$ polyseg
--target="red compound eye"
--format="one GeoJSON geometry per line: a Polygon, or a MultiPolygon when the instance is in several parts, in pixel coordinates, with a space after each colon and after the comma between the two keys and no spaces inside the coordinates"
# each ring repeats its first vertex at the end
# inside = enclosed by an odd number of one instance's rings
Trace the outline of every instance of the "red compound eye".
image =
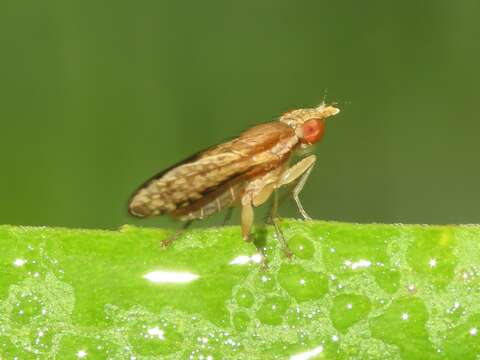
{"type": "Polygon", "coordinates": [[[325,131],[325,125],[323,120],[319,119],[310,119],[303,124],[303,138],[304,142],[311,144],[315,143],[321,139],[325,131]]]}

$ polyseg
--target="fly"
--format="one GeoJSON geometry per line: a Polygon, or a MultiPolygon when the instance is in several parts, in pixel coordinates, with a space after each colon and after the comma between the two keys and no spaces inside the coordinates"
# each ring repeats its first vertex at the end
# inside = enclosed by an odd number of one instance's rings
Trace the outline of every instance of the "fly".
{"type": "MultiPolygon", "coordinates": [[[[293,197],[300,213],[305,220],[311,219],[304,209],[299,199],[299,195],[316,161],[316,155],[308,155],[290,167],[289,161],[294,153],[298,150],[307,148],[321,140],[325,130],[325,120],[341,111],[333,106],[322,104],[317,107],[290,111],[282,115],[278,120],[258,125],[248,129],[235,139],[200,152],[185,160],[159,173],[143,184],[132,196],[129,205],[129,212],[134,216],[142,218],[165,214],[185,222],[184,229],[194,220],[203,219],[224,209],[239,205],[241,209],[241,231],[244,239],[249,240],[254,219],[254,209],[267,201],[275,190],[285,185],[296,182],[293,192],[293,197]]],[[[272,220],[285,248],[286,244],[281,233],[275,214],[271,215],[272,220]]],[[[164,246],[174,240],[175,236],[163,242],[164,246]]]]}

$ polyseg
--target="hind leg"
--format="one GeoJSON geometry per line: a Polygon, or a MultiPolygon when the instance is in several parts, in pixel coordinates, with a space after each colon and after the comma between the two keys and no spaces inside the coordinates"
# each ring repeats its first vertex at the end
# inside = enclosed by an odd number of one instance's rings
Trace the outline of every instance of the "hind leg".
{"type": "Polygon", "coordinates": [[[233,207],[229,207],[226,211],[226,214],[222,222],[222,226],[225,226],[230,220],[232,216],[233,211],[233,207]]]}
{"type": "Polygon", "coordinates": [[[167,238],[161,242],[161,247],[165,248],[172,244],[181,234],[187,230],[189,226],[193,223],[193,220],[188,220],[190,221],[185,222],[180,229],[178,229],[175,233],[171,235],[167,238]]]}

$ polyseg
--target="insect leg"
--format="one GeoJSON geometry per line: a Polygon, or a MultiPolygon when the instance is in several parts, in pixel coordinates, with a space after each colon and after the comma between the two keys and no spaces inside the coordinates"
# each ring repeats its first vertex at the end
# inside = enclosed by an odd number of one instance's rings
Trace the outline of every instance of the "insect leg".
{"type": "Polygon", "coordinates": [[[272,221],[274,225],[277,236],[281,244],[282,248],[282,249],[287,257],[290,258],[294,255],[293,254],[289,248],[279,224],[279,219],[278,217],[274,217],[273,216],[272,221]]]}
{"type": "Polygon", "coordinates": [[[278,205],[278,191],[272,186],[266,186],[255,196],[253,202],[255,206],[256,206],[266,201],[273,191],[274,198],[269,212],[269,217],[270,222],[274,225],[276,232],[278,240],[279,239],[282,249],[287,257],[291,258],[293,255],[289,248],[284,236],[280,228],[279,222],[280,220],[277,215],[278,205]]]}
{"type": "Polygon", "coordinates": [[[250,234],[250,230],[254,219],[253,207],[257,207],[267,201],[271,194],[275,189],[275,185],[278,181],[280,176],[280,168],[279,168],[265,174],[261,177],[249,182],[242,197],[241,202],[242,207],[241,216],[242,233],[245,240],[248,240],[250,234]]]}
{"type": "Polygon", "coordinates": [[[278,190],[275,190],[273,196],[272,207],[271,205],[269,216],[269,221],[274,225],[276,233],[281,245],[282,249],[287,257],[290,258],[294,255],[289,248],[279,224],[280,220],[277,214],[279,198],[278,194],[278,190]]]}
{"type": "Polygon", "coordinates": [[[185,222],[180,229],[179,229],[173,234],[166,239],[161,242],[161,246],[165,248],[167,247],[177,239],[193,222],[193,220],[188,220],[190,221],[185,222]]]}
{"type": "Polygon", "coordinates": [[[232,216],[233,211],[233,207],[229,207],[226,211],[226,214],[224,219],[222,223],[222,226],[225,226],[230,220],[232,216]]]}
{"type": "Polygon", "coordinates": [[[269,208],[265,217],[264,223],[265,222],[271,224],[273,224],[272,219],[275,217],[279,217],[274,215],[276,215],[279,208],[284,202],[288,197],[290,197],[297,180],[294,181],[286,185],[289,189],[285,192],[280,193],[279,189],[278,191],[278,185],[276,190],[276,192],[275,190],[273,201],[269,204],[269,208]]]}
{"type": "Polygon", "coordinates": [[[300,177],[300,178],[293,190],[293,196],[299,210],[299,211],[305,220],[311,220],[311,217],[307,214],[302,205],[298,196],[306,182],[312,170],[316,160],[316,155],[310,155],[300,161],[290,168],[285,171],[280,182],[279,186],[285,185],[290,183],[300,177]]]}
{"type": "Polygon", "coordinates": [[[241,221],[241,226],[243,238],[246,242],[247,241],[249,240],[250,232],[253,222],[254,218],[254,215],[252,203],[250,196],[247,195],[242,198],[241,221]]]}
{"type": "Polygon", "coordinates": [[[278,190],[275,190],[273,194],[273,199],[271,203],[270,207],[267,214],[266,221],[267,222],[271,224],[273,224],[273,219],[277,217],[277,214],[279,202],[278,190]]]}

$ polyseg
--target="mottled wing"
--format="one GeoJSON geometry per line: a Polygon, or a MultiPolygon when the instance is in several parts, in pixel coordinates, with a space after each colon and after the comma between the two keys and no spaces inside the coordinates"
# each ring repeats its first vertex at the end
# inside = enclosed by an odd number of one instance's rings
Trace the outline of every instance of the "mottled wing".
{"type": "Polygon", "coordinates": [[[256,126],[244,132],[238,138],[223,144],[218,145],[200,153],[160,173],[140,187],[131,199],[129,210],[132,215],[143,217],[165,213],[169,213],[173,216],[183,219],[204,217],[230,205],[240,195],[243,183],[246,178],[252,177],[274,168],[284,161],[296,144],[296,137],[293,130],[286,124],[276,121],[256,126]],[[279,156],[276,150],[280,143],[291,147],[285,151],[285,156],[279,156]]]}

